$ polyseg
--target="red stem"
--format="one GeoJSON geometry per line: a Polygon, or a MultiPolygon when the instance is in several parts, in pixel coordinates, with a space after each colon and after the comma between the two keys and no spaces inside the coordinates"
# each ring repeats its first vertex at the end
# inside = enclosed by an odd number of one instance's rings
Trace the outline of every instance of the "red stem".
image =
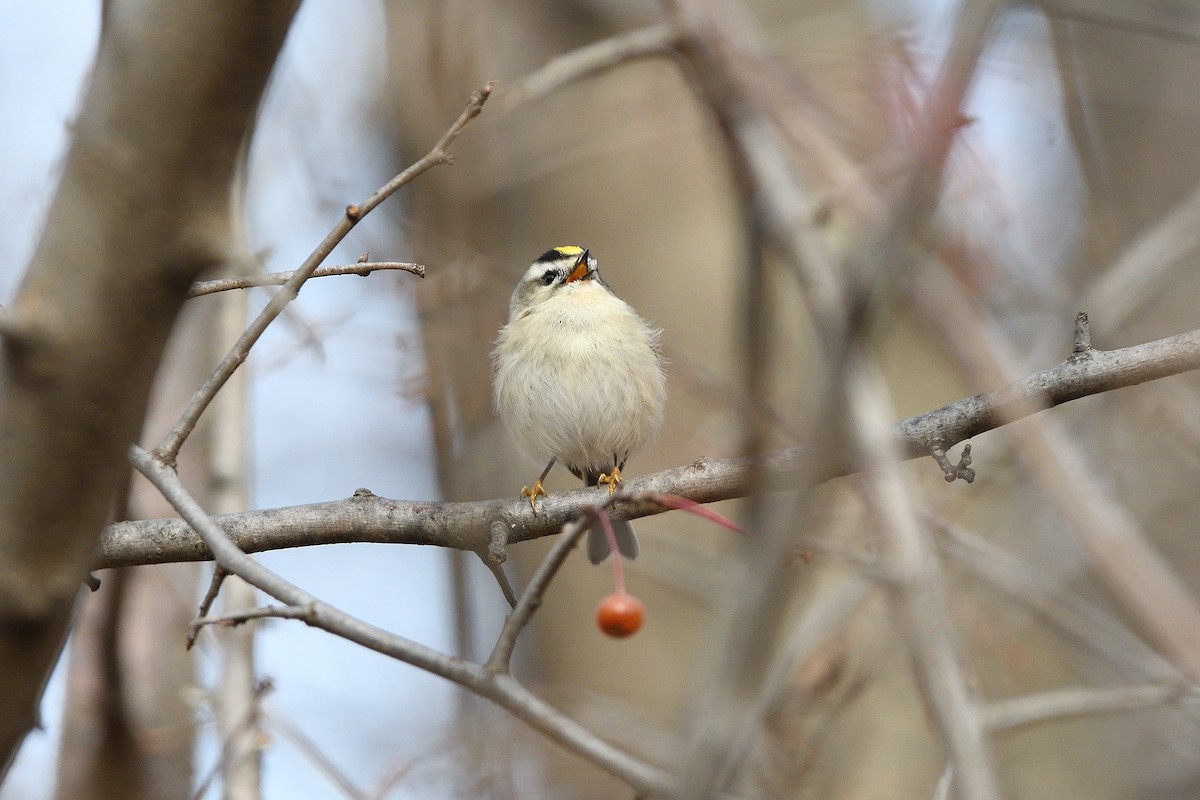
{"type": "Polygon", "coordinates": [[[597,515],[605,533],[613,559],[613,565],[615,593],[619,595],[625,594],[625,583],[624,583],[622,562],[611,521],[607,513],[603,510],[599,510],[597,515]]]}

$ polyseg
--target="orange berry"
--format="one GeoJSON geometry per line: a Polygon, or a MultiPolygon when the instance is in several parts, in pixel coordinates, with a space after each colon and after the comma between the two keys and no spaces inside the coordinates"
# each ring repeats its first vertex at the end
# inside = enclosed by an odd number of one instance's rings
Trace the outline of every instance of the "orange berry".
{"type": "Polygon", "coordinates": [[[596,614],[596,623],[600,630],[607,635],[616,638],[624,638],[637,632],[643,624],[645,613],[644,604],[634,596],[623,593],[615,593],[604,598],[598,606],[596,614]]]}

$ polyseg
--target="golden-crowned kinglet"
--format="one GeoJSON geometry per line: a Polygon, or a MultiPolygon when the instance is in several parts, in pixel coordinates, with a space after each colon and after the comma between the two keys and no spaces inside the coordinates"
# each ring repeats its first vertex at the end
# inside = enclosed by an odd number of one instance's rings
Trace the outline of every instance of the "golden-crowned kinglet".
{"type": "MultiPolygon", "coordinates": [[[[663,423],[666,385],[659,345],[660,331],[651,327],[600,278],[596,260],[586,250],[572,245],[552,249],[537,258],[520,280],[512,296],[508,323],[502,327],[493,354],[494,399],[499,415],[518,446],[532,459],[551,458],[538,480],[522,492],[534,504],[548,472],[558,460],[591,487],[605,483],[614,492],[627,458],[655,437],[663,423]]],[[[613,521],[618,548],[625,558],[636,558],[639,547],[629,522],[613,521]]],[[[596,565],[606,558],[611,548],[599,524],[588,533],[587,556],[596,565]]]]}

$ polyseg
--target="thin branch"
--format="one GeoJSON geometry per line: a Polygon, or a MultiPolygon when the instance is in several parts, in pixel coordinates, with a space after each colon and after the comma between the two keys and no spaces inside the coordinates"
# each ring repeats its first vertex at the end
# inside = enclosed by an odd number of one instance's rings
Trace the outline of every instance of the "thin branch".
{"type": "MultiPolygon", "coordinates": [[[[601,501],[599,489],[578,489],[544,497],[536,516],[521,498],[450,503],[390,500],[366,492],[344,500],[218,516],[217,525],[246,553],[312,545],[353,542],[437,545],[487,553],[494,521],[501,520],[507,528],[509,545],[558,533],[583,508],[601,501]]],[[[1087,359],[1068,360],[991,392],[971,397],[895,424],[894,431],[904,459],[927,457],[934,446],[945,448],[1044,409],[1084,397],[1200,368],[1200,330],[1118,350],[1093,350],[1087,359]]],[[[748,461],[742,457],[702,461],[626,481],[626,496],[608,509],[615,519],[632,519],[664,512],[665,507],[636,497],[644,493],[675,494],[703,504],[747,495],[748,461]]],[[[183,520],[173,519],[118,522],[108,526],[103,533],[93,568],[212,559],[212,553],[183,520]]],[[[778,450],[763,457],[763,489],[781,489],[792,485],[806,452],[801,447],[778,450]]],[[[847,474],[852,469],[845,459],[824,465],[823,480],[847,474]]]]}
{"type": "MultiPolygon", "coordinates": [[[[887,209],[871,191],[863,246],[855,246],[851,257],[838,257],[821,228],[828,209],[800,181],[796,148],[788,148],[787,133],[800,133],[782,122],[775,88],[786,87],[789,79],[774,72],[751,15],[737,4],[674,0],[667,7],[681,34],[679,49],[693,70],[689,77],[715,117],[725,142],[749,226],[746,238],[756,246],[766,241],[800,280],[826,370],[808,379],[804,392],[817,400],[806,431],[808,463],[797,453],[798,471],[790,476],[801,490],[774,503],[759,495],[751,501],[748,527],[760,533],[747,555],[752,564],[732,610],[724,618],[724,650],[707,688],[716,694],[697,707],[698,732],[682,771],[690,796],[709,797],[731,780],[736,770],[736,740],[750,721],[743,710],[761,696],[762,666],[770,645],[779,638],[775,610],[786,590],[782,557],[801,518],[812,506],[806,491],[834,459],[845,421],[847,357],[870,315],[871,295],[883,295],[887,276],[905,274],[911,261],[909,235],[932,212],[937,176],[951,136],[940,137],[950,106],[957,108],[990,21],[993,3],[970,3],[966,8],[984,6],[983,14],[962,13],[953,38],[956,45],[970,34],[966,69],[959,58],[948,59],[925,121],[930,131],[905,192],[887,209]]],[[[761,397],[773,334],[760,251],[750,260],[743,350],[751,396],[761,397]]],[[[750,483],[765,488],[768,456],[762,455],[762,418],[753,407],[747,416],[750,483]]],[[[967,748],[948,742],[971,773],[965,787],[967,797],[996,797],[985,758],[968,758],[967,748]]],[[[945,724],[970,715],[943,714],[946,737],[970,732],[970,726],[945,724]]]]}
{"type": "Polygon", "coordinates": [[[638,760],[615,746],[596,736],[528,690],[508,673],[495,673],[488,678],[484,689],[478,693],[498,704],[531,727],[624,780],[635,789],[638,797],[678,797],[681,788],[674,778],[656,767],[638,760]]]}
{"type": "Polygon", "coordinates": [[[494,519],[491,524],[486,552],[477,549],[476,554],[492,574],[496,580],[506,600],[512,608],[516,607],[518,601],[515,593],[502,566],[507,558],[508,526],[502,519],[494,519]]]}
{"type": "Polygon", "coordinates": [[[197,617],[191,624],[193,635],[205,626],[215,625],[225,627],[236,627],[252,620],[267,619],[290,619],[308,621],[313,617],[313,609],[309,606],[274,606],[268,605],[215,615],[197,617]]]}
{"type": "Polygon", "coordinates": [[[303,263],[286,281],[242,335],[202,387],[197,391],[174,427],[154,451],[166,464],[173,464],[179,450],[216,394],[248,356],[250,350],[266,329],[298,294],[302,285],[362,218],[395,192],[434,166],[451,164],[453,160],[449,148],[469,122],[479,115],[495,84],[489,83],[472,95],[463,111],[429,153],[404,170],[361,203],[347,206],[344,215],[303,263]]]}
{"type": "MultiPolygon", "coordinates": [[[[510,667],[511,657],[519,635],[540,605],[546,589],[582,536],[596,521],[600,505],[593,508],[565,528],[561,536],[539,566],[512,612],[507,617],[491,654],[484,665],[485,670],[496,673],[507,673],[510,667]]],[[[610,496],[609,503],[614,496],[610,496]]]]}
{"type": "Polygon", "coordinates": [[[1086,688],[1072,688],[1049,691],[990,703],[984,709],[985,724],[992,731],[1010,730],[1038,723],[1092,715],[1125,712],[1177,703],[1185,699],[1195,701],[1200,698],[1196,690],[1176,685],[1144,685],[1108,689],[1086,688]]]}
{"type": "Polygon", "coordinates": [[[497,563],[488,558],[481,558],[482,562],[491,573],[496,580],[499,587],[507,603],[509,603],[510,607],[515,609],[518,601],[515,593],[501,563],[497,563]]]}
{"type": "Polygon", "coordinates": [[[1088,314],[1085,312],[1079,312],[1076,316],[1075,323],[1074,342],[1072,358],[1082,358],[1090,356],[1092,349],[1091,333],[1088,314]]]}
{"type": "MultiPolygon", "coordinates": [[[[209,586],[204,597],[200,603],[198,617],[203,618],[207,616],[220,591],[223,584],[229,573],[220,566],[215,565],[209,586]]],[[[194,646],[201,627],[193,623],[189,631],[186,641],[186,649],[191,650],[194,646]]]]}
{"type": "MultiPolygon", "coordinates": [[[[294,278],[298,271],[285,271],[257,275],[209,280],[194,283],[186,296],[193,298],[226,291],[258,287],[283,285],[294,278]]],[[[364,277],[375,271],[397,270],[406,271],[421,278],[425,277],[426,269],[423,265],[405,262],[363,262],[355,264],[320,267],[314,270],[308,277],[313,278],[346,275],[356,275],[364,277]]]]}
{"type": "Polygon", "coordinates": [[[205,595],[200,604],[199,609],[199,616],[204,616],[208,614],[219,593],[221,587],[229,574],[226,570],[219,565],[215,565],[210,583],[205,595]]]}
{"type": "Polygon", "coordinates": [[[312,763],[317,769],[338,786],[342,793],[353,800],[369,800],[370,795],[355,785],[349,776],[332,761],[314,741],[297,726],[278,714],[269,714],[267,720],[273,728],[292,743],[300,753],[312,763]]]}
{"type": "Polygon", "coordinates": [[[539,99],[569,84],[610,69],[615,66],[635,59],[669,54],[677,38],[670,25],[658,24],[611,37],[582,47],[554,58],[539,69],[520,79],[498,93],[498,97],[502,110],[510,110],[521,104],[539,99]]]}

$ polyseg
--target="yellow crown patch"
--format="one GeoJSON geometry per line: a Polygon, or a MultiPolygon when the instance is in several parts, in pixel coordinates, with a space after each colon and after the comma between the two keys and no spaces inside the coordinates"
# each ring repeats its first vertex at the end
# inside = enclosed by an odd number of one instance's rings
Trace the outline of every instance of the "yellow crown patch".
{"type": "Polygon", "coordinates": [[[576,259],[581,257],[585,251],[583,248],[572,245],[566,246],[559,246],[545,252],[535,260],[535,263],[552,263],[560,261],[564,259],[576,259]]]}

